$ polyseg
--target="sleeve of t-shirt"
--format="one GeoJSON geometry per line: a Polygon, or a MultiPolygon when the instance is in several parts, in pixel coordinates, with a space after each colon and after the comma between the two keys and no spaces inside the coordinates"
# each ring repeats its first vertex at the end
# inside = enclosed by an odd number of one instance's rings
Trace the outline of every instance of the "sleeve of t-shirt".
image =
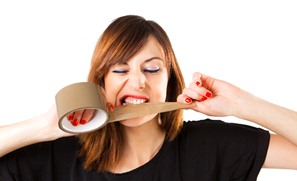
{"type": "Polygon", "coordinates": [[[207,120],[185,122],[183,137],[185,138],[186,145],[190,145],[187,147],[190,157],[189,162],[202,164],[204,171],[214,175],[212,178],[220,179],[225,178],[244,180],[256,180],[257,177],[264,163],[269,143],[270,135],[267,130],[245,125],[225,122],[216,120],[211,120],[207,119],[207,120]]]}
{"type": "Polygon", "coordinates": [[[47,180],[46,176],[50,174],[51,165],[50,167],[51,159],[51,154],[52,146],[50,142],[45,142],[43,143],[39,143],[27,146],[14,151],[0,158],[0,181],[10,181],[15,180],[13,181],[24,180],[37,180],[38,176],[43,175],[47,180]]]}
{"type": "Polygon", "coordinates": [[[53,141],[38,143],[21,148],[10,153],[0,158],[0,181],[4,181],[33,180],[56,180],[55,177],[62,177],[65,175],[70,177],[72,169],[76,167],[76,151],[78,146],[77,142],[77,138],[73,137],[66,137],[53,141]]]}
{"type": "Polygon", "coordinates": [[[12,152],[11,154],[4,156],[0,158],[0,180],[3,181],[1,180],[5,181],[9,181],[18,180],[14,175],[12,171],[12,168],[9,168],[8,160],[10,160],[10,162],[15,162],[15,159],[14,161],[12,154],[13,156],[12,152]]]}

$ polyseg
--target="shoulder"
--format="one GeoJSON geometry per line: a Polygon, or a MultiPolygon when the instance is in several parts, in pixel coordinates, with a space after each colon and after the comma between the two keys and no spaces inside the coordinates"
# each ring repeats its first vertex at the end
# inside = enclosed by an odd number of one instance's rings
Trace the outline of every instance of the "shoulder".
{"type": "Polygon", "coordinates": [[[233,123],[228,123],[220,120],[204,119],[206,120],[192,121],[188,121],[184,122],[184,124],[179,136],[181,140],[195,144],[196,143],[208,143],[221,145],[226,144],[240,144],[244,143],[249,144],[254,144],[258,142],[268,144],[269,138],[269,132],[260,128],[250,126],[246,125],[233,123]]]}
{"type": "Polygon", "coordinates": [[[0,158],[0,180],[3,178],[10,178],[12,174],[17,178],[26,178],[29,180],[34,180],[38,177],[38,180],[43,180],[46,178],[50,179],[54,174],[62,172],[65,176],[71,173],[71,169],[78,164],[76,155],[79,147],[78,138],[74,137],[66,137],[51,141],[38,143],[27,146],[14,151],[0,158]]]}
{"type": "Polygon", "coordinates": [[[38,143],[30,145],[27,146],[14,151],[2,157],[1,159],[7,158],[18,157],[18,160],[27,159],[29,160],[35,158],[33,159],[40,158],[49,158],[44,156],[50,156],[57,153],[67,153],[69,154],[75,152],[79,147],[79,145],[78,138],[73,136],[74,137],[66,137],[51,141],[43,142],[38,143]]]}
{"type": "Polygon", "coordinates": [[[77,137],[71,136],[73,137],[66,137],[51,141],[43,142],[38,143],[30,145],[26,147],[16,150],[16,154],[19,155],[30,153],[34,156],[32,153],[33,153],[37,154],[35,156],[39,155],[40,154],[44,156],[46,154],[52,154],[58,152],[62,152],[60,153],[67,152],[73,152],[73,150],[76,150],[79,146],[77,137]]]}
{"type": "Polygon", "coordinates": [[[246,125],[234,123],[228,123],[220,120],[204,119],[206,120],[189,121],[185,121],[181,132],[183,134],[189,134],[193,133],[197,134],[212,134],[219,135],[221,134],[228,135],[232,134],[234,137],[234,134],[267,134],[268,132],[267,130],[263,130],[263,129],[246,125]]]}
{"type": "Polygon", "coordinates": [[[185,121],[180,133],[176,139],[182,163],[195,175],[200,171],[201,175],[205,174],[220,178],[240,178],[240,180],[255,180],[256,177],[264,162],[269,142],[269,132],[259,128],[241,124],[229,123],[219,120],[205,119],[207,120],[191,121],[185,121]],[[211,175],[215,173],[217,175],[211,175]]]}
{"type": "Polygon", "coordinates": [[[60,160],[66,159],[75,155],[76,151],[79,147],[78,138],[74,137],[66,137],[62,138],[52,141],[42,142],[34,144],[21,148],[10,153],[0,158],[0,165],[6,163],[13,170],[19,168],[23,168],[21,169],[32,167],[32,168],[36,167],[36,170],[40,166],[45,167],[43,166],[47,165],[52,162],[53,159],[58,156],[64,159],[60,160]]]}

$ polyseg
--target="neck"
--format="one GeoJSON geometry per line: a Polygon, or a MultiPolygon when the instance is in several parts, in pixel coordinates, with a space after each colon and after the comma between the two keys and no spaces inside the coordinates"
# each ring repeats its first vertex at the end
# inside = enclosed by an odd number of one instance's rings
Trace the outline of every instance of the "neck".
{"type": "Polygon", "coordinates": [[[136,127],[127,127],[123,126],[124,147],[118,164],[116,167],[116,172],[125,172],[136,168],[146,163],[152,159],[158,152],[163,144],[165,137],[165,132],[163,131],[158,123],[158,119],[154,119],[140,126],[136,127]]]}

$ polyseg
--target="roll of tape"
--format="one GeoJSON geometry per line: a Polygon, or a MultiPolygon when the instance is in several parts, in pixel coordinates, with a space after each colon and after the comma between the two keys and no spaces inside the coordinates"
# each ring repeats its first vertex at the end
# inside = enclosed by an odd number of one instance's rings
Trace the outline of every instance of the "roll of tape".
{"type": "Polygon", "coordinates": [[[109,111],[106,104],[106,100],[103,89],[99,86],[94,83],[86,82],[82,82],[78,83],[72,84],[65,87],[58,92],[55,97],[57,110],[59,121],[59,127],[66,132],[78,134],[76,133],[83,133],[93,131],[102,127],[107,123],[109,116],[109,111]],[[84,125],[73,126],[71,122],[67,119],[67,115],[73,112],[77,111],[82,109],[94,109],[95,111],[94,116],[90,122],[84,125]]]}

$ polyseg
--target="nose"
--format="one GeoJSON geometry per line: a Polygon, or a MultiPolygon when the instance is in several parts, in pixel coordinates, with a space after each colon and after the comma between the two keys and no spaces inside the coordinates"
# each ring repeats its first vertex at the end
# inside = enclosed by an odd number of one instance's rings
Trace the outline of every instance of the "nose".
{"type": "Polygon", "coordinates": [[[128,84],[128,85],[137,90],[140,89],[144,89],[145,87],[146,78],[144,74],[142,73],[144,72],[138,71],[133,71],[132,73],[131,71],[127,82],[128,84]]]}

